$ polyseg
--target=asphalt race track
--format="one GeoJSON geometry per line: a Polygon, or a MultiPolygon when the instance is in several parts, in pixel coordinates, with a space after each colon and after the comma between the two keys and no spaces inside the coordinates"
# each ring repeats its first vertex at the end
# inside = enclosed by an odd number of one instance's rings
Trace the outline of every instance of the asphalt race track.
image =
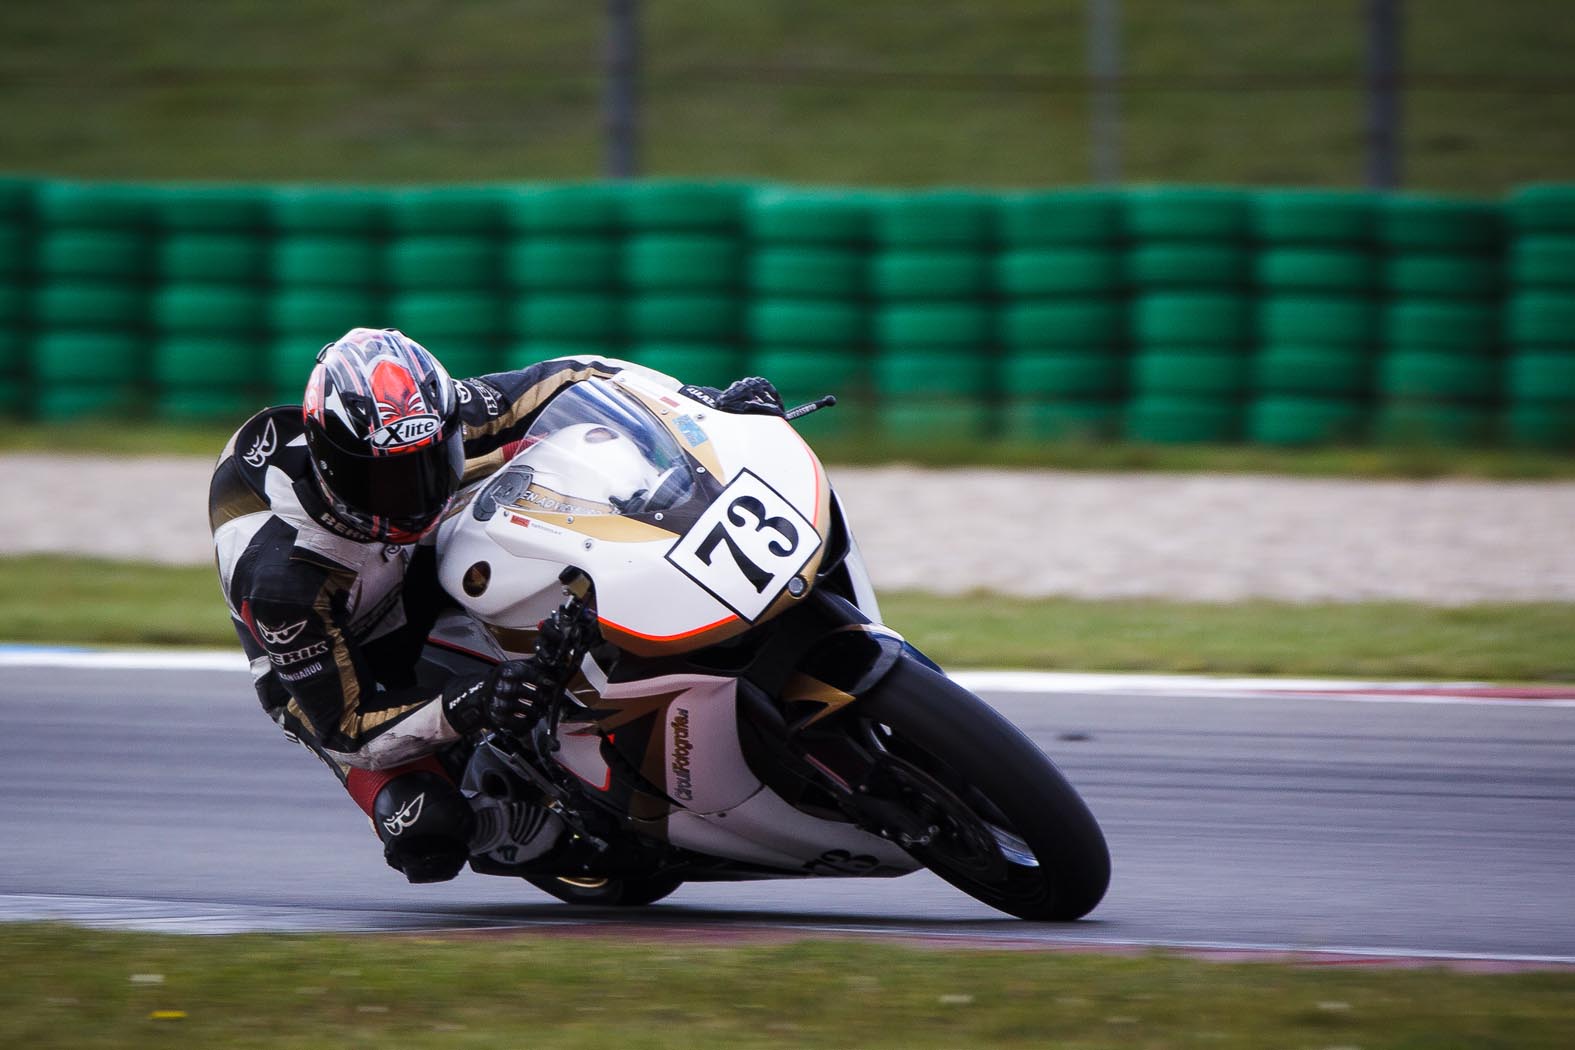
{"type": "Polygon", "coordinates": [[[245,674],[213,670],[94,670],[4,665],[0,670],[0,919],[62,918],[90,924],[168,930],[459,928],[622,922],[678,928],[852,930],[1010,942],[1148,944],[1575,962],[1575,706],[1493,702],[1438,704],[1287,698],[1078,695],[989,697],[1049,752],[1087,799],[1106,830],[1116,867],[1111,892],[1089,919],[1072,925],[1034,925],[1001,916],[924,873],[892,881],[821,880],[685,887],[664,903],[637,913],[586,911],[559,904],[521,883],[468,874],[445,886],[410,887],[385,866],[366,820],[317,761],[287,740],[260,714],[245,674]]]}

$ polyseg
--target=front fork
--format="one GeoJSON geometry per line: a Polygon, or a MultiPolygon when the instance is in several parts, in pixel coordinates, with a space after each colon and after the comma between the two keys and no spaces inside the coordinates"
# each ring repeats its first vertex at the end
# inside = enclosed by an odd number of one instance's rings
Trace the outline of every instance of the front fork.
{"type": "Polygon", "coordinates": [[[817,785],[852,822],[907,849],[927,846],[939,829],[928,817],[901,803],[912,778],[924,776],[885,751],[876,729],[858,714],[858,700],[875,690],[901,659],[913,659],[939,671],[935,664],[893,630],[869,620],[854,603],[830,593],[818,593],[803,619],[791,626],[780,645],[792,653],[787,671],[768,672],[783,665],[783,654],[767,651],[739,684],[739,715],[754,724],[753,738],[766,763],[777,770],[779,794],[794,783],[817,785]]]}

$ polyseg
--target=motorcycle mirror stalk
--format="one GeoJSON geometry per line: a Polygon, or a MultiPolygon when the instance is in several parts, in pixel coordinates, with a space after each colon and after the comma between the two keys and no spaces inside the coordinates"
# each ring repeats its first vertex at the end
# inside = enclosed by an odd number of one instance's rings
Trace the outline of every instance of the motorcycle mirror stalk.
{"type": "Polygon", "coordinates": [[[835,395],[828,394],[814,401],[800,405],[785,412],[785,418],[790,422],[824,408],[833,407],[837,402],[835,395]]]}

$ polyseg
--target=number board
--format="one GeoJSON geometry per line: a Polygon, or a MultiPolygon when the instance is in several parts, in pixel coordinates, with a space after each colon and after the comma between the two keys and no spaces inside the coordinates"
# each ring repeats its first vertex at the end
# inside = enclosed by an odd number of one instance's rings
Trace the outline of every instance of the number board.
{"type": "Polygon", "coordinates": [[[744,620],[753,622],[777,599],[790,579],[799,573],[819,548],[821,540],[812,523],[782,496],[756,475],[744,470],[732,481],[665,555],[670,562],[744,620]]]}

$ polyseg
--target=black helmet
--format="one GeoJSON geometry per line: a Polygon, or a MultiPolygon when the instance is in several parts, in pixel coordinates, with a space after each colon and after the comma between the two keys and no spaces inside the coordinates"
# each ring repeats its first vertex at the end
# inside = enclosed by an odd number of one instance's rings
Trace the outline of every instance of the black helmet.
{"type": "Polygon", "coordinates": [[[302,412],[316,485],[336,518],[370,538],[393,543],[414,543],[438,520],[459,485],[465,458],[456,395],[448,373],[429,351],[398,331],[356,328],[321,350],[306,389],[302,412]]]}

